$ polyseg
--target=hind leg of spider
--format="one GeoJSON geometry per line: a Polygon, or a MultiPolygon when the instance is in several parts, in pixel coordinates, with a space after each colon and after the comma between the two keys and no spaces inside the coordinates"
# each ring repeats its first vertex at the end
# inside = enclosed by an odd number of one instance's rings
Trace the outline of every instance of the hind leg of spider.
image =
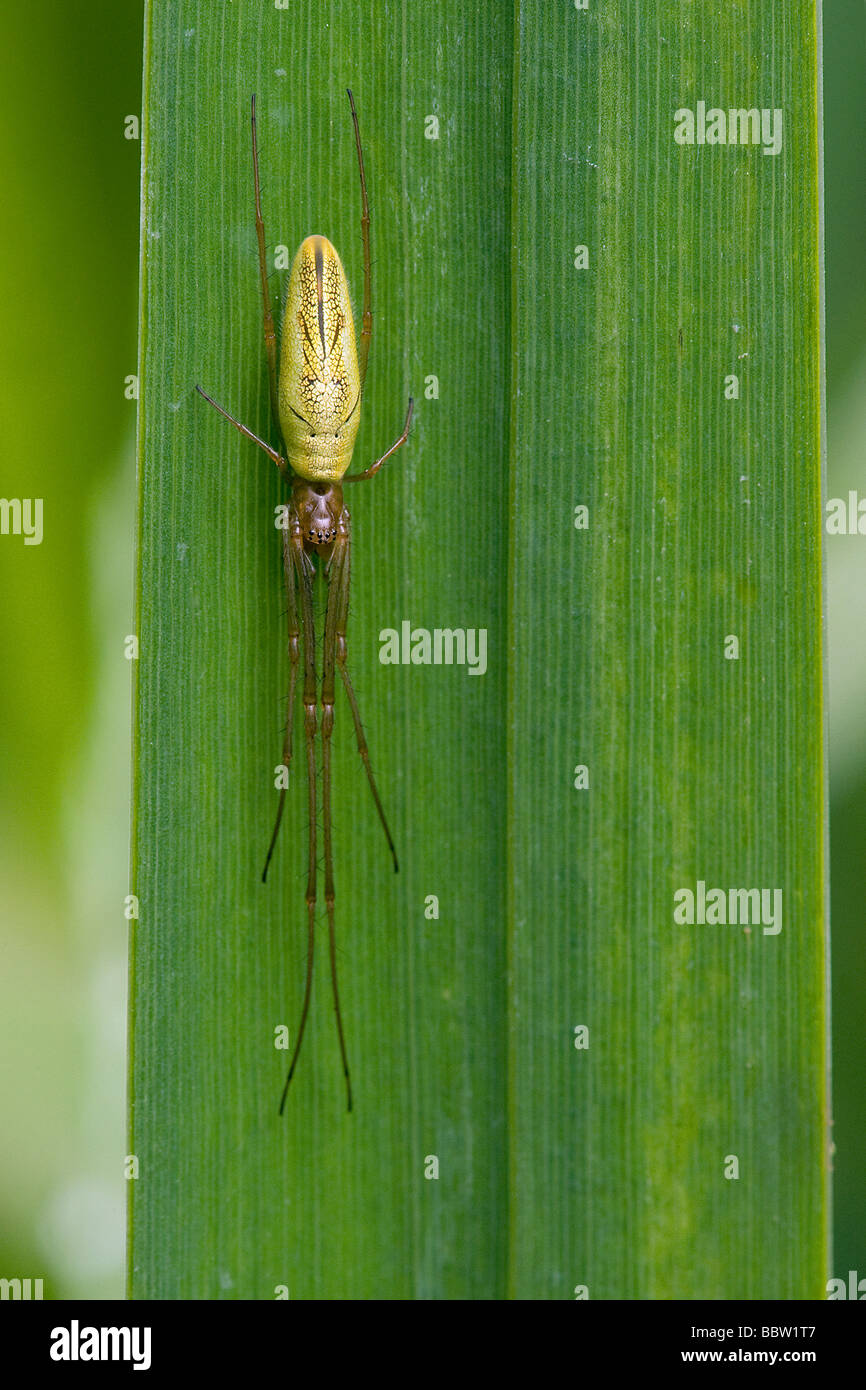
{"type": "Polygon", "coordinates": [[[347,1110],[352,1110],[352,1095],[349,1067],[342,1020],[337,975],[335,922],[335,891],[333,867],[331,797],[331,738],[334,720],[335,670],[339,613],[344,585],[344,569],[347,559],[348,534],[341,520],[330,560],[328,574],[328,592],[323,655],[322,701],[323,795],[323,827],[325,866],[325,898],[328,922],[330,969],[337,1029],[347,1093],[347,1110]]]}
{"type": "Polygon", "coordinates": [[[373,772],[357,700],[347,667],[347,647],[346,636],[349,602],[351,538],[349,512],[344,510],[338,530],[338,544],[342,539],[343,557],[339,575],[332,574],[331,582],[335,589],[338,601],[335,632],[335,658],[346,692],[352,713],[358,749],[366,774],[376,808],[391,854],[395,872],[399,870],[395,847],[381,801],[373,772]]]}
{"type": "MultiPolygon", "coordinates": [[[[293,755],[293,723],[295,696],[300,655],[299,648],[299,625],[295,587],[296,579],[290,532],[286,529],[283,533],[283,555],[284,581],[287,605],[288,647],[290,663],[290,669],[282,760],[285,779],[287,782],[293,755]]],[[[275,822],[261,877],[262,883],[266,882],[269,865],[273,854],[283,817],[287,788],[284,784],[280,790],[275,822]]]]}
{"type": "Polygon", "coordinates": [[[313,973],[317,862],[316,791],[315,739],[317,723],[317,704],[314,619],[313,615],[311,566],[304,552],[299,527],[294,525],[290,545],[299,586],[304,665],[303,698],[308,791],[308,843],[309,849],[306,897],[308,925],[307,965],[304,996],[296,1041],[282,1094],[279,1110],[283,1113],[289,1088],[300,1053],[309,1010],[313,973]]]}

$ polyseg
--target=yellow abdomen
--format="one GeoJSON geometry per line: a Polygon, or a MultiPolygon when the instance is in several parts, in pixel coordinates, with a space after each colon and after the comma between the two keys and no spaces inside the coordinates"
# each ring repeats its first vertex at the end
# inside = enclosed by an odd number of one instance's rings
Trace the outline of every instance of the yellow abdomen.
{"type": "Polygon", "coordinates": [[[287,287],[281,337],[278,399],[280,424],[289,462],[295,474],[312,481],[340,481],[350,463],[360,417],[360,383],[353,317],[348,285],[340,257],[328,238],[310,235],[301,245],[294,260],[287,287]]]}

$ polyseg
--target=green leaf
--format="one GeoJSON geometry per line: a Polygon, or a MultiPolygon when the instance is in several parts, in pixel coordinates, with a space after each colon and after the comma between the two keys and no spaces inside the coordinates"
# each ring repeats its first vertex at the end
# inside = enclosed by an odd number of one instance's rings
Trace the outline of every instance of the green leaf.
{"type": "Polygon", "coordinates": [[[707,16],[679,4],[515,5],[294,3],[287,9],[150,1],[145,75],[139,636],[131,1150],[131,1291],[134,1297],[415,1299],[592,1298],[821,1297],[825,1277],[827,1197],[817,69],[814,7],[748,0],[707,16]],[[273,1030],[297,1025],[304,983],[306,820],[301,758],[269,884],[258,882],[273,815],[287,672],[277,505],[286,495],[269,462],[193,393],[197,382],[257,433],[271,437],[255,250],[247,110],[256,91],[267,242],[289,249],[314,230],[334,240],[360,302],[360,208],[345,87],[354,88],[364,141],[373,220],[373,348],[356,461],[366,465],[397,436],[410,391],[418,406],[410,444],[351,497],[354,543],[349,655],[378,782],[401,857],[394,876],[355,748],[348,707],[337,700],[335,792],[338,964],[356,1107],[345,1113],[322,911],[310,1024],[283,1118],[276,1113],[287,1061],[273,1030]],[[676,144],[673,111],[698,103],[784,110],[782,149],[676,144]],[[674,891],[709,887],[782,889],[782,932],[674,922],[674,891]],[[485,629],[488,666],[381,662],[382,632],[485,629]],[[739,636],[739,660],[724,659],[728,635],[739,636]],[[739,375],[739,399],[723,396],[729,374],[739,375]]]}
{"type": "Polygon", "coordinates": [[[818,145],[815,11],[811,3],[780,9],[769,0],[703,8],[672,3],[598,6],[590,18],[528,4],[519,38],[513,229],[516,307],[512,328],[518,396],[514,419],[509,800],[512,1049],[511,1096],[512,1291],[525,1298],[566,1296],[576,1283],[602,1298],[819,1298],[826,1280],[828,1163],[825,1018],[825,823],[822,622],[818,145]],[[696,886],[782,890],[782,930],[674,923],[674,892],[696,886]],[[676,110],[707,108],[782,108],[782,150],[774,156],[758,145],[679,145],[674,139],[676,110]],[[566,535],[562,516],[577,503],[589,506],[590,529],[566,535]],[[589,1050],[569,1052],[568,1032],[588,1026],[589,1050]],[[570,789],[575,765],[589,766],[589,790],[570,789]],[[588,244],[589,270],[573,270],[570,250],[588,244]],[[739,637],[739,660],[724,659],[728,636],[739,637]],[[739,399],[725,399],[725,379],[739,377],[739,399]],[[739,1179],[725,1178],[729,1154],[739,1159],[739,1179]]]}

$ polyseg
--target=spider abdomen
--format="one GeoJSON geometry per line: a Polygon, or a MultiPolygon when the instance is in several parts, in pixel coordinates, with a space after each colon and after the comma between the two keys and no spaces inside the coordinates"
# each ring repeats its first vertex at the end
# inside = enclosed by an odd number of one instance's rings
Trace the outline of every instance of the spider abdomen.
{"type": "Polygon", "coordinates": [[[283,317],[278,396],[280,423],[289,463],[296,474],[311,481],[338,481],[345,473],[351,460],[360,417],[360,377],[349,287],[339,255],[329,239],[316,235],[307,237],[298,250],[289,276],[283,317]]]}

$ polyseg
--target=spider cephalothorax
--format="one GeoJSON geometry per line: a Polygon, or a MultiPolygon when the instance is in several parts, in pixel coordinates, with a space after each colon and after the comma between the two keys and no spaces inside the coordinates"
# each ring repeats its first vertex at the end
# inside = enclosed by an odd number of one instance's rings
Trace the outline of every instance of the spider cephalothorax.
{"type": "Polygon", "coordinates": [[[293,502],[305,546],[312,546],[317,550],[330,548],[336,538],[338,525],[344,510],[342,486],[338,482],[313,484],[297,476],[293,481],[293,502]]]}

